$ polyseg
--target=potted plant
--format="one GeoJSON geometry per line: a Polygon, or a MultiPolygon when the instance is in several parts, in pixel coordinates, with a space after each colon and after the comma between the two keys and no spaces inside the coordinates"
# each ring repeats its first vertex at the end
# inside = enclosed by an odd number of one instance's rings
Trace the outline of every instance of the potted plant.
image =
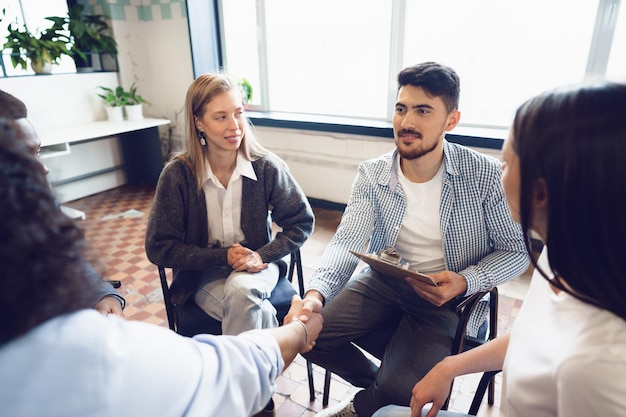
{"type": "Polygon", "coordinates": [[[69,7],[67,16],[63,17],[49,17],[48,19],[52,20],[56,23],[57,34],[60,36],[66,36],[68,30],[69,32],[70,53],[76,64],[77,72],[88,72],[92,70],[92,53],[100,53],[117,54],[117,44],[114,38],[107,33],[109,26],[107,22],[108,16],[104,15],[88,14],[83,14],[84,8],[83,4],[75,3],[69,7]]]}
{"type": "Polygon", "coordinates": [[[126,112],[126,116],[128,120],[139,120],[143,119],[143,103],[147,103],[147,100],[137,93],[137,88],[134,82],[128,91],[123,91],[124,103],[124,108],[126,112]]]}
{"type": "Polygon", "coordinates": [[[31,67],[36,74],[41,74],[50,73],[53,64],[58,64],[59,60],[62,55],[70,55],[68,48],[68,44],[64,38],[58,35],[54,24],[49,28],[37,34],[30,32],[26,26],[18,27],[16,23],[12,21],[7,28],[8,32],[3,49],[9,49],[11,52],[11,61],[14,68],[20,67],[25,70],[27,66],[26,56],[30,61],[31,67]]]}
{"type": "Polygon", "coordinates": [[[244,77],[238,77],[234,76],[243,94],[243,105],[246,110],[252,110],[251,104],[253,93],[253,88],[251,83],[244,77]]]}
{"type": "Polygon", "coordinates": [[[246,78],[242,78],[240,82],[240,85],[243,90],[245,95],[244,99],[246,104],[250,104],[250,103],[252,99],[253,89],[251,84],[246,78]]]}
{"type": "Polygon", "coordinates": [[[124,89],[120,86],[118,86],[114,89],[103,86],[97,87],[103,92],[97,95],[105,101],[105,109],[107,113],[107,117],[109,121],[123,121],[123,107],[126,102],[124,89]]]}

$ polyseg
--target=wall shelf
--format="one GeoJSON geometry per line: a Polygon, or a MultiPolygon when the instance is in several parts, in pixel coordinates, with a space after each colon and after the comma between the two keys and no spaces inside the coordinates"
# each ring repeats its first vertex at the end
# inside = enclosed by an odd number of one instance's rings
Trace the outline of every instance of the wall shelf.
{"type": "Polygon", "coordinates": [[[142,120],[113,122],[99,121],[55,128],[39,129],[42,143],[42,157],[50,170],[49,179],[61,203],[74,200],[124,184],[139,184],[155,186],[163,166],[159,127],[171,123],[166,119],[147,118],[142,120]]]}
{"type": "Polygon", "coordinates": [[[164,119],[150,118],[146,118],[142,120],[126,120],[118,122],[103,121],[99,121],[55,128],[48,128],[38,133],[41,141],[42,151],[60,144],[66,144],[104,137],[112,136],[150,128],[169,124],[170,120],[164,119]]]}

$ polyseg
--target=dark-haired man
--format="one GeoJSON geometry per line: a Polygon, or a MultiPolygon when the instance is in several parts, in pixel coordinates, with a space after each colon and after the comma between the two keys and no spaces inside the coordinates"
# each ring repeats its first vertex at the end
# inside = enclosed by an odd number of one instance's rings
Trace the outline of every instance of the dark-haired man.
{"type": "MultiPolygon", "coordinates": [[[[16,124],[20,127],[23,133],[23,138],[30,148],[33,155],[38,155],[41,147],[41,142],[32,124],[27,118],[27,108],[23,102],[14,96],[4,91],[0,90],[0,117],[14,120],[16,124]]],[[[91,278],[99,284],[97,285],[98,291],[93,295],[95,309],[104,314],[113,314],[121,316],[125,303],[125,299],[115,290],[111,284],[103,279],[90,264],[88,270],[91,278]]],[[[45,164],[41,163],[42,168],[47,175],[48,170],[45,164]]]]}
{"type": "MultiPolygon", "coordinates": [[[[398,89],[393,122],[396,150],[360,164],[341,222],[308,286],[302,317],[307,315],[306,299],[314,298],[326,303],[323,312],[325,326],[314,349],[305,357],[336,373],[354,385],[365,388],[354,397],[320,412],[318,416],[368,417],[380,407],[390,404],[408,405],[414,384],[445,356],[449,355],[459,318],[455,312],[456,298],[484,290],[488,290],[523,273],[529,265],[521,230],[510,216],[500,182],[500,163],[496,159],[447,141],[444,135],[456,127],[461,116],[458,108],[460,88],[459,77],[452,68],[433,62],[427,62],[403,69],[398,76],[398,89]],[[412,268],[431,276],[439,285],[435,287],[409,277],[400,279],[384,275],[367,268],[351,279],[359,260],[349,251],[378,253],[391,245],[412,268]],[[382,361],[380,368],[367,358],[354,344],[365,349],[382,361]]],[[[484,321],[485,306],[474,323],[484,321]]]]}

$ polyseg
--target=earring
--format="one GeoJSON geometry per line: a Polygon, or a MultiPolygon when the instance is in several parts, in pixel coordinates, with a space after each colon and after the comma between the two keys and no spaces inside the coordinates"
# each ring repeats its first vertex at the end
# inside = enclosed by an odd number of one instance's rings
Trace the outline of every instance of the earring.
{"type": "Polygon", "coordinates": [[[205,131],[200,131],[199,130],[198,135],[200,139],[200,143],[202,146],[206,146],[207,145],[206,140],[206,136],[204,132],[205,131]]]}

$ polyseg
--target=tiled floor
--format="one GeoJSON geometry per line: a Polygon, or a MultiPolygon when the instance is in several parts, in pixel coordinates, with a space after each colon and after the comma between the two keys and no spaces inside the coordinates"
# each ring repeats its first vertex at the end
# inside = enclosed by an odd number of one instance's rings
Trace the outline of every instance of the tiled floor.
{"type": "MultiPolygon", "coordinates": [[[[101,267],[106,278],[119,280],[123,283],[120,292],[127,300],[125,314],[128,319],[137,320],[168,327],[157,270],[147,259],[144,250],[144,233],[154,189],[149,187],[124,186],[65,204],[70,207],[84,211],[87,218],[80,221],[92,250],[97,256],[97,266],[101,267]]],[[[314,366],[316,400],[309,403],[306,364],[301,356],[277,380],[277,391],[274,397],[279,417],[310,417],[322,408],[323,369],[314,366]]],[[[305,281],[312,273],[328,241],[332,235],[340,219],[340,212],[315,208],[316,227],[312,236],[301,249],[305,281]]],[[[499,326],[500,333],[509,328],[517,314],[528,286],[528,273],[500,287],[499,326]]],[[[467,412],[479,375],[468,375],[455,381],[450,410],[467,412]]],[[[331,405],[359,390],[333,374],[330,395],[331,405]]],[[[496,377],[496,407],[482,406],[479,413],[481,417],[498,415],[500,379],[496,377]]]]}

